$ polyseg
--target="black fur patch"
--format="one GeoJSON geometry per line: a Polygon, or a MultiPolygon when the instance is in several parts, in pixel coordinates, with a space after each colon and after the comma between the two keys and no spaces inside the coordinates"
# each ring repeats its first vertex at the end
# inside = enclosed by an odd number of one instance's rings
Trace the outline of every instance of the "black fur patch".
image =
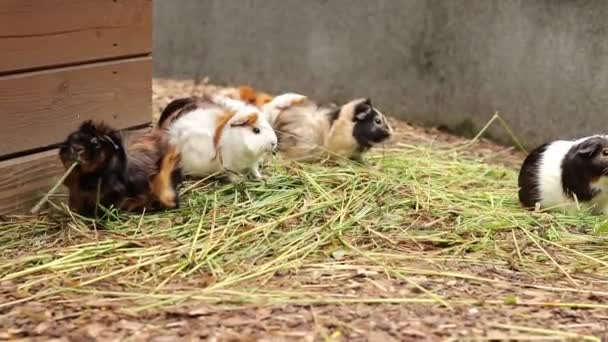
{"type": "Polygon", "coordinates": [[[549,144],[546,143],[531,151],[524,161],[521,168],[518,179],[519,192],[518,193],[521,204],[525,207],[530,208],[534,208],[536,203],[541,200],[540,196],[538,175],[541,158],[546,149],[549,144]]]}
{"type": "Polygon", "coordinates": [[[375,110],[372,105],[370,100],[366,98],[366,100],[356,105],[353,120],[355,122],[353,130],[353,135],[359,146],[359,151],[362,152],[367,150],[375,144],[380,143],[390,137],[390,133],[382,115],[375,110]]]}
{"type": "Polygon", "coordinates": [[[194,103],[195,99],[191,97],[187,98],[182,98],[176,99],[170,102],[163,110],[160,116],[157,126],[161,127],[166,120],[170,117],[170,115],[182,109],[188,105],[194,103]]]}
{"type": "Polygon", "coordinates": [[[608,169],[608,155],[603,154],[608,148],[608,139],[601,137],[592,137],[572,147],[566,154],[562,162],[562,186],[565,194],[571,198],[576,197],[578,201],[584,202],[589,201],[599,194],[597,190],[592,189],[591,183],[597,180],[604,175],[608,169]]]}
{"type": "Polygon", "coordinates": [[[333,126],[334,122],[339,118],[340,114],[341,108],[338,108],[334,110],[327,113],[329,120],[330,127],[333,126]]]}

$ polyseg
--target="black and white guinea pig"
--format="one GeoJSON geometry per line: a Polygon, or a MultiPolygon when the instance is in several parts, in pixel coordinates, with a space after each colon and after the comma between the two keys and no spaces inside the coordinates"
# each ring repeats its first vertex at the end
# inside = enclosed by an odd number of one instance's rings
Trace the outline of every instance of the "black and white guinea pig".
{"type": "Polygon", "coordinates": [[[523,164],[518,178],[519,190],[519,200],[524,207],[533,208],[540,206],[540,208],[560,211],[566,213],[571,213],[581,208],[590,208],[593,213],[600,214],[608,214],[608,136],[596,135],[572,141],[556,141],[542,145],[530,152],[523,164]]]}
{"type": "Polygon", "coordinates": [[[311,161],[328,156],[334,158],[338,157],[361,161],[362,154],[374,146],[383,142],[391,137],[393,130],[384,115],[373,106],[370,99],[356,99],[336,108],[320,107],[304,96],[292,93],[277,96],[268,103],[262,106],[277,134],[278,140],[278,149],[280,153],[290,159],[311,161]],[[283,98],[292,99],[292,103],[286,106],[283,98]]]}

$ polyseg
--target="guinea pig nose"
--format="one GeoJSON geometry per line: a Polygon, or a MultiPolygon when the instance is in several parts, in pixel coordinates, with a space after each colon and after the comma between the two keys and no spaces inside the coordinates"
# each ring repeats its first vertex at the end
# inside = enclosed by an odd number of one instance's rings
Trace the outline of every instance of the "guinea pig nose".
{"type": "Polygon", "coordinates": [[[70,149],[71,154],[73,159],[80,159],[80,158],[84,153],[85,152],[85,148],[81,146],[71,146],[70,149]]]}

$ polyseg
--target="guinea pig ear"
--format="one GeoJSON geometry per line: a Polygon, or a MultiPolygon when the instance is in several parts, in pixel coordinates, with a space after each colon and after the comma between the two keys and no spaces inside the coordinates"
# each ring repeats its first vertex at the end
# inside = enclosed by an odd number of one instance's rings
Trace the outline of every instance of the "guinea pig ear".
{"type": "Polygon", "coordinates": [[[591,138],[584,141],[579,144],[576,148],[576,154],[585,158],[590,158],[598,152],[602,147],[602,146],[601,142],[597,139],[595,139],[591,138]]]}
{"type": "Polygon", "coordinates": [[[355,119],[359,121],[365,120],[373,111],[373,106],[372,108],[371,100],[367,99],[364,100],[364,101],[356,105],[355,110],[355,119]]]}
{"type": "Polygon", "coordinates": [[[114,140],[111,136],[107,135],[103,135],[100,139],[109,143],[113,146],[116,151],[117,149],[118,151],[119,147],[118,145],[119,141],[114,141],[116,140],[114,137],[114,140]]]}
{"type": "Polygon", "coordinates": [[[270,95],[265,93],[261,93],[256,97],[255,101],[257,106],[260,107],[272,101],[273,99],[274,98],[270,95]]]}
{"type": "Polygon", "coordinates": [[[95,134],[96,130],[96,124],[91,120],[85,120],[80,126],[78,130],[86,134],[93,135],[95,134]]]}
{"type": "Polygon", "coordinates": [[[258,120],[258,113],[254,112],[247,115],[245,115],[240,118],[234,119],[236,120],[231,123],[231,127],[248,126],[253,126],[258,120]]]}
{"type": "Polygon", "coordinates": [[[247,85],[243,85],[239,87],[239,95],[240,99],[246,102],[251,103],[255,103],[256,98],[257,96],[256,92],[251,86],[247,85]]]}

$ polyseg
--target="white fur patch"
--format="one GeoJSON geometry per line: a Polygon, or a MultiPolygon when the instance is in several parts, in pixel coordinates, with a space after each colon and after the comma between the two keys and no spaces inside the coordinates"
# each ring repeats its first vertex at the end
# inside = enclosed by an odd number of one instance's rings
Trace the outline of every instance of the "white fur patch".
{"type": "Polygon", "coordinates": [[[212,109],[198,109],[183,115],[173,123],[169,130],[170,143],[178,148],[181,155],[181,164],[185,175],[204,176],[221,171],[222,169],[219,159],[214,159],[216,153],[213,142],[216,120],[223,112],[220,108],[214,108],[212,109]]]}
{"type": "Polygon", "coordinates": [[[559,210],[569,211],[576,208],[576,204],[564,194],[562,183],[562,170],[561,165],[564,157],[569,150],[575,143],[574,141],[555,141],[548,145],[542,156],[539,164],[538,177],[538,187],[541,200],[541,208],[547,208],[560,206],[559,210]]]}
{"type": "Polygon", "coordinates": [[[285,93],[275,97],[269,102],[263,105],[262,109],[268,121],[272,124],[274,124],[279,114],[283,111],[308,99],[306,96],[295,93],[285,93]]]}

